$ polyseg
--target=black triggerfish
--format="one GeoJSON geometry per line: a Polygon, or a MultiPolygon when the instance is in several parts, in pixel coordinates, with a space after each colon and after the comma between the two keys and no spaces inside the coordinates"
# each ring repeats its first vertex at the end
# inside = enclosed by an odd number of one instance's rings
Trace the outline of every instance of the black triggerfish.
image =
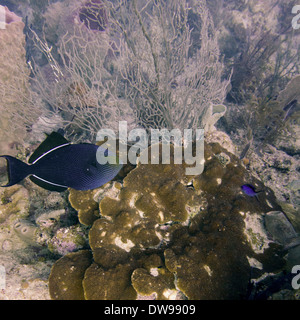
{"type": "Polygon", "coordinates": [[[113,179],[118,173],[122,167],[116,156],[112,155],[108,150],[93,144],[84,143],[78,144],[72,144],[66,140],[63,136],[56,132],[52,132],[40,145],[31,156],[27,164],[11,156],[7,155],[0,156],[7,160],[8,183],[2,187],[8,187],[18,183],[29,175],[32,181],[41,187],[51,191],[56,191],[60,192],[65,190],[69,187],[78,190],[87,190],[94,189],[103,185],[113,179]],[[111,157],[114,156],[117,164],[99,164],[97,160],[96,155],[98,148],[102,148],[105,156],[111,157]]]}

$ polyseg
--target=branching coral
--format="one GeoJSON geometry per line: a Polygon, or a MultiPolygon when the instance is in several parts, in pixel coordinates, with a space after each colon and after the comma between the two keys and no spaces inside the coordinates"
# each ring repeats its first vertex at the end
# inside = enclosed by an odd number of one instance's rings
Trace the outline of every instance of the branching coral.
{"type": "Polygon", "coordinates": [[[300,84],[300,76],[298,75],[288,82],[284,90],[280,91],[276,97],[268,101],[259,103],[254,100],[246,107],[242,116],[242,120],[247,128],[247,136],[246,138],[248,143],[241,155],[242,158],[254,148],[260,154],[267,145],[278,146],[292,155],[297,154],[299,149],[298,135],[297,131],[299,126],[300,98],[299,96],[300,92],[299,88],[300,84]]]}
{"type": "MultiPolygon", "coordinates": [[[[260,130],[257,130],[257,134],[261,141],[260,148],[266,143],[274,144],[277,139],[282,140],[288,140],[290,144],[292,143],[297,148],[296,144],[297,134],[294,129],[299,125],[300,101],[300,75],[296,75],[287,85],[284,90],[280,91],[276,99],[268,102],[257,107],[255,118],[260,130]],[[272,115],[271,120],[269,117],[270,113],[272,115]]],[[[292,149],[291,145],[290,149],[292,149]]]]}
{"type": "Polygon", "coordinates": [[[231,52],[234,57],[233,60],[232,88],[228,97],[239,103],[243,103],[253,99],[253,97],[257,97],[260,103],[264,103],[277,95],[290,79],[299,73],[299,64],[300,52],[297,37],[291,25],[291,20],[290,9],[295,4],[295,0],[289,0],[284,3],[268,1],[265,6],[266,13],[257,1],[247,4],[249,11],[254,11],[256,14],[248,21],[240,14],[231,14],[224,22],[231,34],[224,38],[224,47],[228,46],[233,42],[239,42],[239,47],[237,52],[231,52]]]}
{"type": "MultiPolygon", "coordinates": [[[[41,66],[31,57],[32,76],[31,81],[32,97],[28,97],[31,112],[39,111],[41,116],[48,118],[58,115],[67,135],[76,134],[80,135],[85,134],[87,139],[94,140],[99,129],[107,127],[114,130],[118,129],[118,121],[127,119],[128,125],[142,126],[146,128],[176,128],[180,129],[204,127],[203,118],[212,105],[222,103],[225,96],[228,81],[222,81],[223,65],[221,61],[214,26],[205,2],[191,1],[117,1],[99,1],[99,11],[105,22],[105,30],[98,32],[80,16],[82,10],[92,9],[88,6],[97,4],[92,1],[86,5],[83,1],[56,3],[45,12],[46,28],[53,31],[50,40],[32,30],[31,35],[36,45],[46,58],[47,65],[41,66]],[[53,37],[54,29],[65,32],[53,37]],[[56,41],[56,46],[50,45],[50,41],[56,41]],[[60,27],[65,26],[64,31],[60,27]]],[[[21,125],[31,127],[34,123],[27,117],[23,117],[20,111],[21,125]]]]}
{"type": "Polygon", "coordinates": [[[107,127],[116,130],[119,120],[130,117],[126,101],[119,98],[116,86],[118,82],[109,74],[105,68],[104,61],[109,45],[106,39],[96,34],[89,34],[86,28],[81,25],[75,26],[76,30],[73,35],[65,34],[62,38],[60,44],[60,55],[62,62],[62,66],[57,62],[52,54],[52,48],[48,46],[44,39],[40,39],[35,33],[37,44],[47,56],[51,68],[48,72],[54,74],[54,80],[50,84],[47,79],[48,74],[38,67],[33,70],[35,77],[33,80],[33,88],[42,99],[47,106],[44,110],[45,115],[49,118],[51,114],[59,115],[67,134],[73,131],[87,134],[89,138],[95,138],[96,134],[100,128],[107,127]]]}
{"type": "Polygon", "coordinates": [[[165,1],[150,1],[146,3],[134,1],[130,2],[125,1],[125,6],[120,7],[121,19],[115,19],[114,24],[116,31],[121,34],[120,58],[121,63],[120,71],[125,82],[125,87],[132,102],[131,105],[138,119],[138,123],[147,128],[194,128],[202,126],[201,118],[210,104],[222,103],[225,96],[227,81],[221,82],[221,76],[224,68],[220,60],[218,46],[212,20],[204,1],[176,1],[171,2],[165,1]],[[192,28],[199,31],[198,38],[193,37],[192,28]],[[126,18],[129,14],[133,20],[128,24],[126,18]],[[198,40],[201,44],[197,50],[198,40]]]}

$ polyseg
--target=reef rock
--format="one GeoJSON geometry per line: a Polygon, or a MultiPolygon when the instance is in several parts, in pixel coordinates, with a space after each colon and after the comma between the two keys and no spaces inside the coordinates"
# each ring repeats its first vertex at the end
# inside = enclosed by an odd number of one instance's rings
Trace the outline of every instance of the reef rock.
{"type": "MultiPolygon", "coordinates": [[[[0,254],[1,268],[5,273],[5,281],[2,282],[2,286],[0,292],[0,300],[46,300],[50,299],[48,284],[48,278],[53,261],[37,261],[32,251],[26,253],[28,257],[27,261],[20,262],[20,255],[16,252],[1,251],[0,254]]],[[[24,251],[22,255],[25,255],[24,251]]]]}

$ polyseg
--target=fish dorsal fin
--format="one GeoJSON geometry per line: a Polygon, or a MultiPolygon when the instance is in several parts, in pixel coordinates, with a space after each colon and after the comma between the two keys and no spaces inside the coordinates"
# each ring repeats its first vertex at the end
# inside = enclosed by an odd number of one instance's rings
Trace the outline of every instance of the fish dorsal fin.
{"type": "Polygon", "coordinates": [[[52,132],[38,147],[29,158],[28,163],[32,164],[33,162],[47,152],[55,148],[65,144],[69,143],[69,141],[65,139],[62,135],[57,132],[52,132]]]}

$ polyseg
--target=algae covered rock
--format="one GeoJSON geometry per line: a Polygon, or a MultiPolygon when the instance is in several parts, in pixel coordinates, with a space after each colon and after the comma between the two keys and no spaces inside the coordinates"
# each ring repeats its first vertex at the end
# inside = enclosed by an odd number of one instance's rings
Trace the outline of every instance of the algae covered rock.
{"type": "Polygon", "coordinates": [[[80,249],[84,248],[86,245],[86,240],[85,235],[78,224],[67,228],[61,228],[56,231],[53,237],[49,240],[47,244],[50,251],[62,255],[64,255],[70,252],[80,249]]]}
{"type": "Polygon", "coordinates": [[[288,220],[284,213],[280,211],[270,211],[272,212],[268,212],[265,216],[265,221],[266,227],[268,231],[272,236],[273,239],[279,243],[285,246],[291,245],[297,239],[300,244],[300,239],[298,239],[298,235],[294,229],[292,225],[288,220]]]}
{"type": "Polygon", "coordinates": [[[14,217],[23,218],[29,215],[29,204],[28,195],[29,197],[28,191],[23,187],[19,185],[15,185],[9,188],[1,189],[0,194],[1,199],[0,200],[0,223],[3,223],[9,216],[14,217]]]}
{"type": "Polygon", "coordinates": [[[22,251],[23,257],[27,256],[28,258],[27,262],[22,259],[24,261],[20,261],[20,252],[16,250],[10,251],[4,250],[2,246],[0,251],[1,271],[5,271],[5,279],[3,279],[3,274],[1,274],[2,286],[0,292],[0,300],[46,300],[50,299],[48,284],[48,279],[53,261],[47,261],[37,260],[33,252],[23,248],[22,251]]]}

